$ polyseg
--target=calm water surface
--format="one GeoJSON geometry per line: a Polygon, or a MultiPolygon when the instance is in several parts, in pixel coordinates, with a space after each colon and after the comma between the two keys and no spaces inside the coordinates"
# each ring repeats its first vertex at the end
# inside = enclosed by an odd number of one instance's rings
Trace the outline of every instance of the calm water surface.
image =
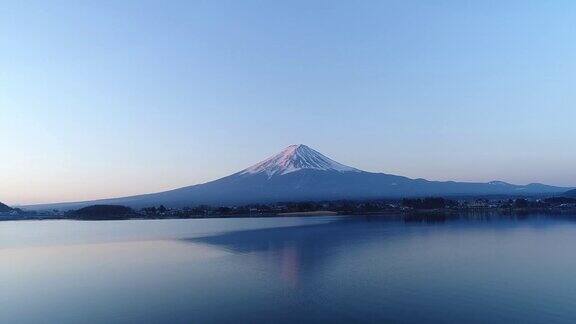
{"type": "Polygon", "coordinates": [[[532,216],[521,219],[493,217],[475,219],[450,219],[434,222],[417,219],[411,220],[358,217],[273,218],[94,222],[58,221],[0,222],[0,323],[153,323],[164,322],[199,323],[221,322],[248,323],[311,322],[480,323],[576,323],[576,218],[532,216]]]}

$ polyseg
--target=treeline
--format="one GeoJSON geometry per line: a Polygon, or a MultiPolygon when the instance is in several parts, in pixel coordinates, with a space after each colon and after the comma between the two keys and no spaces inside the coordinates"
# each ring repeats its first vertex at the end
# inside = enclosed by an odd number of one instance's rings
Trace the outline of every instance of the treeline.
{"type": "Polygon", "coordinates": [[[127,219],[140,216],[137,212],[130,208],[125,206],[115,205],[93,205],[91,206],[85,207],[78,210],[74,211],[69,214],[72,218],[86,220],[106,220],[123,219],[127,219]]]}
{"type": "Polygon", "coordinates": [[[439,197],[428,197],[430,198],[416,199],[402,199],[402,206],[413,209],[420,210],[431,210],[451,208],[459,206],[458,202],[453,200],[446,199],[439,197]]]}
{"type": "Polygon", "coordinates": [[[432,197],[432,198],[393,200],[368,200],[364,201],[348,200],[324,201],[290,202],[284,202],[269,204],[251,204],[239,206],[216,207],[207,205],[203,205],[194,207],[186,207],[178,209],[169,209],[163,206],[155,207],[149,207],[141,209],[140,213],[146,217],[155,218],[160,218],[169,216],[175,218],[208,217],[224,217],[242,215],[250,216],[286,214],[287,213],[301,213],[321,211],[335,212],[341,214],[359,214],[382,213],[412,209],[417,210],[433,210],[457,207],[458,203],[452,200],[432,197]]]}
{"type": "Polygon", "coordinates": [[[476,200],[460,201],[439,197],[427,197],[396,200],[385,199],[381,200],[367,200],[363,201],[351,200],[292,202],[284,202],[269,204],[253,204],[238,206],[217,207],[205,205],[175,209],[169,209],[163,206],[143,208],[140,213],[146,217],[155,218],[169,217],[178,218],[215,217],[251,216],[274,215],[288,213],[302,213],[320,211],[336,212],[340,214],[361,214],[416,211],[451,210],[474,208],[480,205],[487,208],[506,209],[541,209],[561,207],[567,204],[576,204],[576,199],[570,198],[557,197],[540,200],[530,200],[522,198],[492,201],[481,199],[476,200]]]}
{"type": "Polygon", "coordinates": [[[533,201],[522,198],[520,198],[513,200],[508,200],[505,207],[521,209],[541,209],[561,207],[565,205],[576,205],[576,198],[560,197],[552,197],[544,199],[533,201]]]}
{"type": "Polygon", "coordinates": [[[413,211],[417,214],[421,211],[438,211],[492,209],[503,210],[538,210],[559,208],[566,209],[576,209],[576,198],[556,197],[532,200],[522,198],[502,200],[492,200],[482,199],[458,201],[440,197],[429,197],[425,198],[409,198],[398,200],[341,200],[331,201],[285,202],[266,204],[251,204],[239,206],[214,206],[204,205],[174,209],[163,206],[152,206],[136,210],[124,206],[110,205],[94,205],[56,215],[47,216],[46,218],[67,218],[87,220],[124,219],[134,218],[149,219],[176,218],[199,218],[253,216],[271,216],[294,213],[303,213],[323,211],[347,215],[360,215],[384,213],[404,213],[413,211]]]}
{"type": "Polygon", "coordinates": [[[352,214],[357,213],[368,213],[394,210],[399,206],[387,200],[375,201],[363,201],[340,200],[320,202],[313,201],[303,202],[284,202],[269,204],[251,204],[239,206],[222,206],[218,207],[206,205],[202,205],[194,207],[186,207],[178,209],[169,209],[163,206],[155,207],[149,207],[141,209],[140,213],[147,217],[153,218],[169,216],[175,218],[206,217],[222,217],[242,215],[250,216],[267,215],[274,215],[278,214],[323,211],[352,214]]]}

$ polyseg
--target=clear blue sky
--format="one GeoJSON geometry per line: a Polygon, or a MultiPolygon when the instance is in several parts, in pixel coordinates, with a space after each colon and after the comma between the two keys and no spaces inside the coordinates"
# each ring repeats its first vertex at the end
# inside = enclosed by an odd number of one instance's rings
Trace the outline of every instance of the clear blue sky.
{"type": "Polygon", "coordinates": [[[2,1],[0,21],[0,201],[19,204],[99,198],[157,191],[203,182],[240,170],[294,143],[304,143],[341,162],[361,169],[439,180],[489,181],[495,179],[518,183],[540,182],[576,186],[576,1],[408,1],[68,1],[17,1],[2,1]]]}

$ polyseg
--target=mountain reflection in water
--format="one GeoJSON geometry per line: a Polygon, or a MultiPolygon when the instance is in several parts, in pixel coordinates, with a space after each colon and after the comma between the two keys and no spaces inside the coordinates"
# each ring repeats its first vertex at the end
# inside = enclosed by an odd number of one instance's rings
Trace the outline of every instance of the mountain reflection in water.
{"type": "MultiPolygon", "coordinates": [[[[340,254],[346,254],[349,249],[373,248],[377,244],[383,251],[398,240],[408,240],[412,237],[442,233],[442,231],[471,231],[494,230],[503,231],[517,229],[519,225],[526,225],[533,228],[544,227],[554,223],[558,220],[573,221],[573,217],[565,217],[529,214],[509,215],[479,213],[462,215],[438,214],[420,214],[396,216],[349,216],[331,222],[311,225],[227,232],[212,236],[183,239],[184,242],[206,245],[236,254],[251,254],[268,263],[272,262],[277,266],[280,277],[295,288],[303,278],[313,277],[314,271],[328,265],[331,257],[338,258],[340,254]]],[[[396,260],[386,260],[392,264],[396,260]]]]}
{"type": "Polygon", "coordinates": [[[406,217],[363,217],[266,218],[97,222],[5,222],[0,225],[0,323],[161,323],[165,322],[208,323],[345,323],[362,322],[425,323],[576,323],[576,260],[573,248],[576,244],[576,223],[571,215],[528,215],[500,216],[479,213],[475,215],[413,215],[406,217]]]}

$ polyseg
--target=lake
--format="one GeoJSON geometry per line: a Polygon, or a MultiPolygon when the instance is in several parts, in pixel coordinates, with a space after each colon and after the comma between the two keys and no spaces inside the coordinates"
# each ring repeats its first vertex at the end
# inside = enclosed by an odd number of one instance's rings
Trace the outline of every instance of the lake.
{"type": "Polygon", "coordinates": [[[415,217],[315,217],[108,221],[94,222],[70,221],[38,221],[0,222],[0,323],[262,323],[305,322],[483,323],[576,323],[576,218],[534,215],[519,218],[492,216],[437,218],[415,217]]]}

